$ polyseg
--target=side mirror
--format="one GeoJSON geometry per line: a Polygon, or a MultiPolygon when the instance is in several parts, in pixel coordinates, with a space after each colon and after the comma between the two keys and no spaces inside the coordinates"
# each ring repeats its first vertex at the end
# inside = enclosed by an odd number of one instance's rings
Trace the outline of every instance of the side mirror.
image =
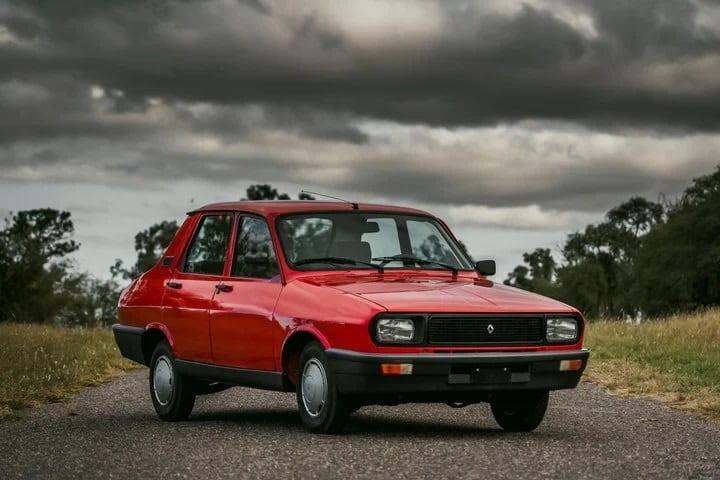
{"type": "Polygon", "coordinates": [[[475,269],[481,274],[485,276],[490,276],[496,274],[496,262],[493,260],[482,260],[475,263],[475,269]]]}

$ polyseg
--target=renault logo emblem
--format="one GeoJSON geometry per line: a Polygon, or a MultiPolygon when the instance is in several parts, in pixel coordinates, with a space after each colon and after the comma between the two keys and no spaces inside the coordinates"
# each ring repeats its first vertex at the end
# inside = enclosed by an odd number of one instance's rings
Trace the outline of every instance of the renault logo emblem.
{"type": "Polygon", "coordinates": [[[492,334],[494,332],[494,328],[492,324],[489,324],[487,328],[487,330],[488,334],[492,334]]]}

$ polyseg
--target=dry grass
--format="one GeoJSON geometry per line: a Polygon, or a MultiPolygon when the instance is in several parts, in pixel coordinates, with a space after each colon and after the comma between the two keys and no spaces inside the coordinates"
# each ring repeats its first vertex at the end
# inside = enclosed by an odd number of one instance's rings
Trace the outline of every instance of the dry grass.
{"type": "Polygon", "coordinates": [[[100,384],[137,365],[122,358],[116,346],[110,329],[81,329],[19,324],[0,324],[0,419],[12,416],[15,411],[33,406],[65,400],[83,387],[100,384]]]}
{"type": "MultiPolygon", "coordinates": [[[[589,323],[585,344],[593,351],[584,379],[605,387],[616,394],[661,400],[674,406],[696,412],[705,417],[720,421],[720,308],[691,316],[677,316],[638,325],[606,321],[589,323]]],[[[33,325],[0,324],[0,419],[11,416],[16,410],[67,399],[84,386],[97,385],[138,366],[120,356],[109,329],[73,329],[33,325]]]]}
{"type": "Polygon", "coordinates": [[[612,393],[654,399],[666,402],[675,407],[693,411],[707,418],[720,422],[720,310],[716,309],[693,315],[681,315],[637,325],[606,321],[589,323],[585,345],[593,351],[585,376],[586,380],[608,388],[612,393]]]}

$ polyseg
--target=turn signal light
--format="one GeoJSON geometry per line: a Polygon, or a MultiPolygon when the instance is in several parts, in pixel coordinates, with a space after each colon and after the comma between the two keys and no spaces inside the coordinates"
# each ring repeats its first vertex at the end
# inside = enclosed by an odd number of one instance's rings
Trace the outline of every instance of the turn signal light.
{"type": "Polygon", "coordinates": [[[559,371],[576,371],[582,369],[582,360],[577,359],[575,360],[561,360],[560,365],[559,371]]]}
{"type": "Polygon", "coordinates": [[[382,375],[411,375],[413,368],[413,364],[407,363],[405,364],[381,364],[382,375]]]}

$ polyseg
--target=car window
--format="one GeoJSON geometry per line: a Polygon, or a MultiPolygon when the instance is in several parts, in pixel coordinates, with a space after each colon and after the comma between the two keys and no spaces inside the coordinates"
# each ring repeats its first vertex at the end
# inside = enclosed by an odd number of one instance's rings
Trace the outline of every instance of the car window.
{"type": "Polygon", "coordinates": [[[401,253],[397,223],[395,219],[387,217],[379,218],[368,218],[368,222],[377,224],[377,232],[362,233],[361,240],[368,243],[371,247],[371,256],[376,257],[397,255],[401,253]]]}
{"type": "Polygon", "coordinates": [[[272,242],[269,229],[266,221],[260,218],[247,216],[243,218],[238,232],[231,275],[236,277],[271,278],[277,275],[279,271],[276,254],[272,242]]]}
{"type": "Polygon", "coordinates": [[[297,218],[288,218],[281,223],[281,233],[285,246],[285,253],[288,260],[292,262],[308,258],[314,258],[327,256],[329,251],[330,242],[332,238],[333,223],[331,219],[325,218],[303,217],[297,218]]]}
{"type": "Polygon", "coordinates": [[[407,220],[407,228],[413,256],[426,260],[444,263],[454,265],[458,265],[458,258],[449,247],[448,243],[440,234],[439,230],[434,224],[427,221],[419,220],[407,220]]]}
{"type": "Polygon", "coordinates": [[[225,215],[209,215],[202,218],[201,224],[190,245],[181,270],[189,273],[218,275],[222,275],[223,271],[233,218],[231,214],[225,215]]]}
{"type": "Polygon", "coordinates": [[[382,263],[386,269],[410,268],[427,269],[441,269],[445,267],[400,258],[396,260],[388,258],[396,256],[414,256],[424,261],[440,262],[459,269],[472,270],[472,265],[460,254],[460,249],[433,218],[411,215],[365,212],[354,210],[346,212],[304,213],[281,217],[278,222],[278,231],[280,242],[290,266],[302,270],[343,269],[373,269],[369,262],[382,263]]]}

